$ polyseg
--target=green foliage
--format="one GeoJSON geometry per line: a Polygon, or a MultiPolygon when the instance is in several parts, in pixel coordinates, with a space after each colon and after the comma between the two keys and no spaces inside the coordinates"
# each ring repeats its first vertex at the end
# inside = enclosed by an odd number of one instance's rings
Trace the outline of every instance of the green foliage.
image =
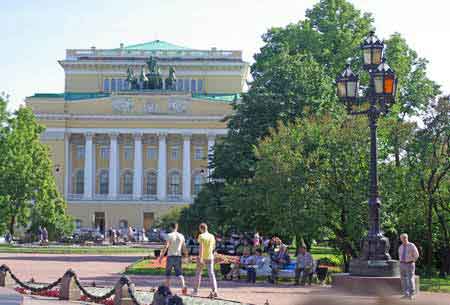
{"type": "Polygon", "coordinates": [[[4,127],[0,131],[0,180],[0,215],[1,231],[7,229],[13,234],[16,227],[22,227],[28,229],[41,225],[47,227],[50,237],[55,237],[59,235],[69,233],[73,226],[70,218],[66,214],[66,204],[58,191],[54,178],[52,165],[47,146],[40,143],[40,136],[44,128],[37,123],[31,109],[23,107],[18,110],[12,115],[8,116],[4,127]]]}
{"type": "Polygon", "coordinates": [[[180,221],[180,217],[185,207],[174,207],[157,219],[154,225],[156,227],[167,229],[168,229],[171,223],[177,223],[180,221]]]}

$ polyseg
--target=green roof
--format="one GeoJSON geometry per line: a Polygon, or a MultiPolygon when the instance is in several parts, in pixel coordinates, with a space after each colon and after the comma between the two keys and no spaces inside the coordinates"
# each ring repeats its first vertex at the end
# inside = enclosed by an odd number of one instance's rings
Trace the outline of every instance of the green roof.
{"type": "Polygon", "coordinates": [[[29,98],[64,98],[64,93],[36,93],[32,96],[29,96],[29,98]]]}
{"type": "Polygon", "coordinates": [[[124,47],[124,49],[131,50],[143,50],[147,51],[160,50],[188,50],[189,48],[172,44],[164,41],[159,40],[155,40],[153,41],[147,42],[139,44],[131,45],[124,47]]]}
{"type": "Polygon", "coordinates": [[[225,102],[230,103],[235,101],[241,98],[241,94],[225,93],[211,93],[207,94],[203,93],[192,93],[192,97],[196,99],[201,99],[209,101],[225,102]]]}

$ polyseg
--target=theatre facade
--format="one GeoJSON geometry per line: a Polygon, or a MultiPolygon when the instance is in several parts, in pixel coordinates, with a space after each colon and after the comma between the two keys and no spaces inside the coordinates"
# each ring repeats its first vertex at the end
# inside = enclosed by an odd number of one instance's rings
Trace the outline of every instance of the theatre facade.
{"type": "Polygon", "coordinates": [[[65,59],[58,61],[65,73],[65,89],[63,93],[38,93],[26,99],[26,103],[34,112],[39,122],[47,128],[41,140],[49,146],[58,188],[67,200],[69,212],[79,228],[91,227],[103,229],[132,227],[149,229],[156,218],[176,206],[184,206],[191,203],[208,177],[208,157],[217,141],[227,133],[226,117],[232,113],[231,103],[238,102],[248,74],[248,64],[243,61],[241,51],[199,50],[181,47],[162,41],[156,41],[113,49],[85,49],[67,50],[65,59]]]}

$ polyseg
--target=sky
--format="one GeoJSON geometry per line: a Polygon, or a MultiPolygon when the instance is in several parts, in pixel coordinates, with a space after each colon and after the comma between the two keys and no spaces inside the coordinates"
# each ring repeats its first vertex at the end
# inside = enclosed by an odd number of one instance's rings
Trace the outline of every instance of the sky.
{"type": "MultiPolygon", "coordinates": [[[[305,10],[312,7],[319,0],[229,0],[225,1],[209,0],[65,0],[0,0],[0,92],[4,91],[10,95],[12,109],[23,103],[24,97],[37,93],[64,92],[64,73],[57,60],[65,58],[65,49],[78,48],[117,48],[122,43],[129,45],[158,39],[196,49],[235,49],[243,51],[244,60],[252,62],[253,56],[262,45],[261,37],[269,28],[283,26],[303,19],[305,10]]],[[[444,93],[450,93],[450,78],[446,74],[450,65],[447,61],[450,47],[448,14],[450,2],[442,0],[350,0],[359,10],[373,13],[378,36],[385,39],[395,32],[401,33],[420,56],[429,59],[429,77],[440,84],[444,93]]]]}

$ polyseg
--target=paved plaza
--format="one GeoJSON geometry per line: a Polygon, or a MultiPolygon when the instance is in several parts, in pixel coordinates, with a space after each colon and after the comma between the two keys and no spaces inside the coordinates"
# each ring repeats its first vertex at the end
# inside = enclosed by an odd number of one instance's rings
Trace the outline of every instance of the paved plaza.
{"type": "MultiPolygon", "coordinates": [[[[67,269],[71,268],[75,270],[84,284],[89,285],[94,281],[99,285],[106,285],[110,286],[114,284],[128,265],[141,257],[134,255],[71,255],[27,254],[0,254],[0,264],[7,264],[18,277],[25,280],[32,278],[39,282],[51,282],[61,276],[67,269]]],[[[298,305],[343,304],[354,305],[367,304],[404,304],[396,298],[390,299],[362,296],[350,296],[346,294],[340,294],[331,288],[314,286],[310,288],[296,287],[289,283],[283,283],[276,286],[264,283],[259,283],[255,285],[248,285],[246,282],[219,282],[221,297],[238,301],[261,305],[268,300],[271,305],[298,305]]],[[[416,304],[439,305],[450,305],[450,294],[426,293],[421,293],[415,302],[416,304]]],[[[163,281],[163,277],[157,276],[130,276],[131,280],[136,283],[137,289],[147,289],[158,286],[163,281]]],[[[60,305],[69,303],[49,300],[26,298],[24,305],[45,305],[49,304],[60,305]]],[[[201,290],[201,295],[207,295],[208,289],[201,290]]],[[[202,286],[207,287],[207,281],[202,286]]],[[[193,279],[188,278],[188,282],[193,279]]]]}

